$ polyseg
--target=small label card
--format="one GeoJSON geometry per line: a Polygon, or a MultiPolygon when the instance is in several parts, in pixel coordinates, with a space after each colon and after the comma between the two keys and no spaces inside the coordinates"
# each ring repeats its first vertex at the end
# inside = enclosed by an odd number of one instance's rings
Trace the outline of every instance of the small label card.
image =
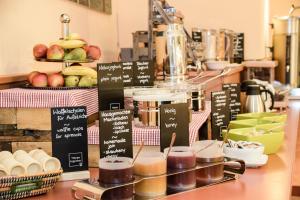
{"type": "Polygon", "coordinates": [[[241,113],[241,109],[240,92],[241,92],[240,88],[240,84],[238,83],[232,83],[230,84],[223,84],[223,90],[226,91],[228,90],[229,91],[230,101],[229,105],[230,111],[230,120],[236,120],[237,116],[237,114],[239,114],[241,113]]]}
{"type": "Polygon", "coordinates": [[[229,91],[220,91],[218,92],[212,92],[211,95],[211,117],[212,135],[212,139],[215,140],[216,139],[221,140],[223,139],[222,134],[222,130],[227,129],[228,124],[230,120],[229,99],[229,91]]]}
{"type": "Polygon", "coordinates": [[[151,61],[136,61],[135,64],[134,71],[133,69],[134,79],[134,86],[153,86],[154,84],[154,69],[153,62],[151,61]]]}
{"type": "Polygon", "coordinates": [[[98,65],[97,63],[98,77],[98,89],[99,109],[100,111],[118,109],[123,109],[124,107],[124,97],[123,76],[123,72],[122,67],[120,63],[99,63],[98,65]]]}
{"type": "Polygon", "coordinates": [[[188,104],[184,103],[179,103],[181,104],[169,104],[161,105],[160,110],[160,149],[162,152],[165,148],[169,147],[171,141],[172,135],[175,131],[176,135],[176,139],[174,145],[175,146],[189,146],[189,115],[188,104]]]}
{"type": "Polygon", "coordinates": [[[61,163],[64,172],[71,172],[88,170],[88,153],[87,130],[87,122],[86,107],[61,107],[57,108],[51,108],[52,144],[52,152],[53,156],[59,159],[61,163]]]}
{"type": "Polygon", "coordinates": [[[132,133],[132,116],[130,110],[113,110],[111,111],[104,111],[100,112],[99,129],[100,137],[99,145],[100,143],[100,158],[109,157],[133,157],[132,133]]]}
{"type": "Polygon", "coordinates": [[[123,71],[123,79],[124,87],[129,87],[134,86],[134,78],[133,69],[135,68],[135,64],[137,63],[134,62],[122,62],[121,64],[123,71]]]}

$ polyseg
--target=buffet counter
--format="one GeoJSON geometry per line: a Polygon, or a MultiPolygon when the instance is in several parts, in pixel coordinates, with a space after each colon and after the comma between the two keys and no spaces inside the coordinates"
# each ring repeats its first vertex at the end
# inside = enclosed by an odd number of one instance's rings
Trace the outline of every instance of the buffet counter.
{"type": "MultiPolygon", "coordinates": [[[[292,177],[297,175],[294,174],[296,147],[297,140],[299,144],[300,137],[298,137],[299,123],[300,101],[289,101],[288,117],[285,135],[285,140],[280,150],[277,154],[270,155],[267,165],[257,169],[247,169],[245,173],[237,180],[224,183],[221,184],[203,188],[165,197],[164,199],[170,200],[193,199],[205,198],[207,200],[215,200],[219,199],[228,200],[255,199],[259,200],[261,199],[284,200],[290,199],[292,186],[292,177]]],[[[71,188],[75,181],[71,181],[69,182],[59,182],[53,190],[47,194],[30,199],[34,200],[61,199],[71,199],[71,188]]],[[[93,178],[97,178],[98,174],[98,169],[94,168],[90,170],[93,178]]]]}

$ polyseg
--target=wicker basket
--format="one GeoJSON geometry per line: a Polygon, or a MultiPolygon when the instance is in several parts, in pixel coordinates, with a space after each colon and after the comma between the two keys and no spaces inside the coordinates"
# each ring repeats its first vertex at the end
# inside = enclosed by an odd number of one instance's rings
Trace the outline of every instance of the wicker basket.
{"type": "Polygon", "coordinates": [[[0,178],[0,199],[10,200],[14,199],[18,199],[28,197],[34,196],[46,193],[51,190],[59,179],[61,174],[62,174],[62,170],[59,171],[41,174],[40,175],[24,176],[15,177],[9,176],[0,178]]]}

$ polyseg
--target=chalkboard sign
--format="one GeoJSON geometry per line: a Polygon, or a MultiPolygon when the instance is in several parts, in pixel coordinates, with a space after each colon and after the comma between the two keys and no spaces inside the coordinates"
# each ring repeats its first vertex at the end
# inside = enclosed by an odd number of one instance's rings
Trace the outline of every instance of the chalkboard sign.
{"type": "Polygon", "coordinates": [[[134,76],[133,74],[133,70],[135,67],[135,62],[122,62],[121,65],[122,65],[123,73],[123,79],[124,87],[129,87],[134,85],[134,79],[133,81],[134,76]]]}
{"type": "Polygon", "coordinates": [[[237,118],[237,114],[239,114],[241,113],[241,109],[240,92],[241,92],[240,88],[240,84],[238,83],[232,83],[230,84],[223,84],[223,90],[226,91],[228,90],[229,92],[230,101],[229,105],[230,111],[230,120],[235,120],[237,118]]]}
{"type": "Polygon", "coordinates": [[[227,129],[228,124],[230,120],[229,100],[229,91],[221,91],[217,92],[212,92],[211,95],[211,117],[212,135],[212,139],[215,140],[216,139],[221,140],[223,139],[222,135],[222,131],[223,129],[227,129]]]}
{"type": "Polygon", "coordinates": [[[51,116],[52,148],[52,152],[53,156],[58,158],[60,161],[64,172],[71,172],[88,170],[88,154],[87,131],[87,122],[86,107],[62,107],[60,108],[51,108],[51,116]]]}
{"type": "Polygon", "coordinates": [[[174,145],[175,146],[189,146],[189,115],[188,104],[184,103],[179,103],[181,104],[165,104],[160,106],[160,149],[162,152],[165,148],[169,147],[171,141],[172,135],[175,131],[176,135],[176,139],[174,145]]]}
{"type": "Polygon", "coordinates": [[[236,37],[234,39],[234,62],[236,63],[240,63],[244,61],[244,33],[238,33],[236,37]]]}
{"type": "Polygon", "coordinates": [[[151,61],[137,61],[135,62],[134,73],[134,86],[153,86],[154,84],[154,69],[153,62],[151,61]]]}
{"type": "Polygon", "coordinates": [[[193,41],[198,42],[202,42],[202,33],[199,31],[192,31],[192,37],[193,41]]]}
{"type": "Polygon", "coordinates": [[[99,129],[100,136],[99,140],[100,148],[100,158],[107,157],[133,157],[132,134],[132,116],[130,110],[114,110],[112,111],[106,111],[100,112],[99,129]]]}
{"type": "Polygon", "coordinates": [[[100,111],[118,109],[123,109],[124,107],[124,97],[123,76],[123,72],[122,67],[120,63],[101,63],[97,65],[98,75],[98,89],[99,109],[100,111]]]}

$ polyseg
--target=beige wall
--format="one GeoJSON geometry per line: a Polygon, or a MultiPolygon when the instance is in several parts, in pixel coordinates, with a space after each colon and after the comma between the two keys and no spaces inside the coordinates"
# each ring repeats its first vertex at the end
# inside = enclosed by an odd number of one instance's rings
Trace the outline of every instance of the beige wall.
{"type": "MultiPolygon", "coordinates": [[[[186,0],[168,0],[169,3],[182,11],[185,16],[185,25],[190,31],[192,27],[213,28],[228,28],[240,32],[245,32],[246,41],[245,42],[245,59],[256,59],[263,58],[265,53],[264,46],[264,0],[186,0]]],[[[131,33],[137,30],[147,30],[147,18],[148,12],[147,8],[148,0],[119,0],[118,11],[120,47],[132,47],[132,38],[131,33]]]]}
{"type": "Polygon", "coordinates": [[[115,10],[117,4],[117,0],[113,0],[113,15],[108,15],[96,12],[66,0],[0,0],[0,75],[22,73],[37,69],[42,71],[51,69],[55,70],[60,68],[62,64],[47,64],[33,61],[32,48],[36,43],[43,43],[48,44],[53,41],[55,41],[60,37],[61,25],[59,21],[59,17],[61,13],[68,13],[72,19],[70,26],[71,32],[76,32],[89,42],[100,46],[103,52],[103,56],[102,61],[113,61],[116,57],[117,48],[116,23],[115,10]]]}
{"type": "MultiPolygon", "coordinates": [[[[89,42],[100,46],[104,55],[101,61],[108,62],[116,59],[118,46],[123,47],[132,47],[132,32],[147,29],[148,7],[148,0],[113,0],[113,15],[108,15],[99,13],[65,0],[0,0],[0,75],[26,72],[37,69],[44,70],[50,68],[54,70],[61,66],[57,64],[47,64],[34,62],[32,56],[32,48],[35,43],[48,43],[56,40],[60,35],[60,23],[58,19],[60,14],[64,12],[68,13],[72,16],[71,31],[80,33],[89,42]]],[[[239,32],[245,32],[245,37],[246,59],[256,59],[264,57],[264,0],[228,0],[224,1],[220,0],[168,0],[172,6],[174,5],[185,14],[185,22],[186,26],[189,30],[193,27],[214,28],[229,28],[239,32]]],[[[300,3],[295,0],[270,0],[270,18],[275,15],[286,15],[292,2],[297,5],[300,3]]]]}

